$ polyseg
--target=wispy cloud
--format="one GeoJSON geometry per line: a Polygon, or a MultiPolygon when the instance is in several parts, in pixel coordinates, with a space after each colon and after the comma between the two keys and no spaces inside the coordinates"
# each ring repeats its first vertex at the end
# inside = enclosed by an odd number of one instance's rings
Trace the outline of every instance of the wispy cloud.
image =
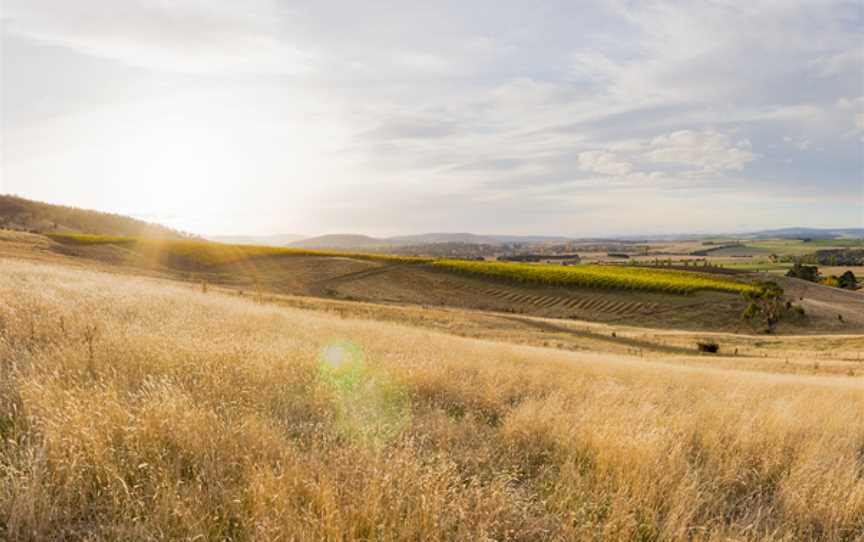
{"type": "Polygon", "coordinates": [[[4,23],[7,33],[69,48],[83,53],[112,59],[140,67],[189,73],[302,74],[314,70],[318,61],[317,52],[310,48],[304,49],[293,43],[281,21],[291,13],[274,0],[250,0],[241,3],[197,0],[174,2],[165,0],[116,2],[108,0],[87,0],[80,2],[55,2],[51,0],[10,0],[4,23]]]}

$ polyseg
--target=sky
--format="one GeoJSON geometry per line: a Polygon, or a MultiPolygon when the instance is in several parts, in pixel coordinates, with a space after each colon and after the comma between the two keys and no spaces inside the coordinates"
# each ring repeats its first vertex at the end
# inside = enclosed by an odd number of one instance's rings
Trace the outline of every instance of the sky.
{"type": "Polygon", "coordinates": [[[439,0],[433,1],[123,0],[2,0],[0,52],[0,191],[43,201],[127,214],[198,234],[355,233],[390,235],[437,231],[580,236],[750,231],[785,226],[864,227],[864,7],[861,1],[575,1],[439,0]]]}

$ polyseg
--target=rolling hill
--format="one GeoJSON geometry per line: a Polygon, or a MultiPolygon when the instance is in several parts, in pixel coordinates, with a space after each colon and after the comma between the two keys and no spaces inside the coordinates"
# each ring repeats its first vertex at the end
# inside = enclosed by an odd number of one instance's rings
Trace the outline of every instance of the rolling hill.
{"type": "Polygon", "coordinates": [[[290,244],[307,238],[307,236],[292,234],[274,234],[272,235],[222,235],[206,236],[206,239],[217,242],[223,243],[249,245],[278,246],[286,246],[290,244]]]}
{"type": "MultiPolygon", "coordinates": [[[[741,318],[748,301],[740,294],[749,288],[745,282],[754,278],[746,274],[731,278],[683,270],[648,269],[630,266],[539,266],[388,255],[381,254],[279,247],[260,247],[185,240],[152,240],[105,236],[12,234],[0,232],[0,256],[47,259],[74,265],[96,266],[116,271],[192,281],[249,293],[395,305],[477,310],[501,314],[632,325],[648,328],[747,333],[755,329],[741,318]]],[[[836,292],[831,288],[816,285],[789,299],[806,310],[807,319],[783,320],[775,330],[782,334],[857,333],[864,329],[864,296],[855,292],[836,292]]]]}
{"type": "Polygon", "coordinates": [[[466,232],[437,232],[411,235],[403,235],[379,238],[356,234],[347,234],[327,235],[309,238],[294,242],[290,245],[301,248],[337,249],[350,250],[373,249],[385,249],[391,247],[417,247],[429,245],[467,244],[493,246],[518,243],[530,244],[567,242],[573,240],[566,237],[544,236],[490,235],[482,235],[466,232]]]}
{"type": "MultiPolygon", "coordinates": [[[[23,224],[43,224],[42,234],[0,234],[0,255],[60,259],[67,263],[104,266],[129,272],[198,281],[244,291],[377,303],[447,307],[561,319],[625,324],[652,328],[736,332],[747,332],[750,326],[740,318],[748,303],[741,294],[750,288],[745,283],[760,277],[745,273],[733,279],[707,276],[692,270],[646,270],[635,267],[583,265],[571,268],[457,260],[448,255],[395,255],[399,248],[387,244],[388,239],[357,235],[329,235],[298,241],[287,247],[236,245],[178,238],[183,234],[124,217],[42,204],[6,197],[4,223],[24,230],[23,224]],[[136,229],[164,238],[116,234],[136,229]],[[47,233],[60,232],[100,230],[99,234],[47,233]]],[[[781,323],[778,333],[858,332],[864,325],[864,296],[850,292],[835,294],[818,285],[788,299],[806,309],[806,319],[781,323]]],[[[443,239],[452,234],[432,234],[427,240],[443,239]]]]}
{"type": "Polygon", "coordinates": [[[501,244],[501,241],[492,236],[487,236],[470,233],[428,233],[425,234],[398,236],[387,238],[387,241],[401,244],[412,245],[416,245],[446,243],[461,243],[484,244],[494,245],[495,244],[501,244]]]}
{"type": "MultiPolygon", "coordinates": [[[[196,238],[197,236],[153,223],[118,214],[40,202],[11,195],[0,195],[0,228],[38,233],[77,233],[144,238],[171,239],[196,238]]],[[[574,241],[605,240],[619,239],[618,236],[584,238],[580,237],[529,235],[485,235],[466,232],[433,232],[420,234],[377,237],[354,233],[332,234],[309,237],[295,234],[249,235],[214,235],[205,237],[212,241],[234,244],[250,244],[272,246],[288,246],[300,248],[346,250],[385,250],[389,248],[431,245],[464,244],[495,246],[518,243],[525,244],[563,243],[574,241]]],[[[791,227],[778,229],[725,235],[731,239],[791,239],[808,238],[817,239],[864,238],[864,228],[813,228],[791,227]]],[[[640,236],[643,241],[671,239],[699,239],[712,237],[717,235],[669,234],[640,236]]]]}
{"type": "Polygon", "coordinates": [[[356,234],[332,234],[308,238],[290,243],[289,246],[297,248],[325,249],[354,250],[381,248],[394,244],[385,239],[356,234]]]}
{"type": "MultiPolygon", "coordinates": [[[[54,263],[3,260],[0,273],[0,540],[390,540],[394,541],[507,540],[624,540],[855,541],[864,533],[864,479],[861,475],[864,397],[860,361],[802,354],[794,341],[773,346],[762,336],[748,356],[736,350],[703,357],[692,352],[693,336],[664,335],[659,353],[644,352],[638,337],[623,343],[624,328],[598,328],[594,342],[565,352],[554,345],[587,330],[535,319],[545,342],[529,347],[514,343],[516,318],[499,317],[487,330],[497,341],[455,336],[472,311],[413,311],[413,321],[373,322],[373,314],[288,308],[229,292],[54,263]],[[666,343],[683,340],[689,351],[666,343]]],[[[861,345],[860,338],[818,338],[824,344],[861,345]]]]}
{"type": "Polygon", "coordinates": [[[804,238],[815,239],[863,238],[864,238],[864,228],[813,228],[791,227],[787,228],[775,229],[750,233],[745,235],[744,237],[755,239],[800,239],[804,238]]]}
{"type": "MultiPolygon", "coordinates": [[[[864,345],[864,295],[778,276],[790,300],[806,309],[807,319],[780,323],[774,335],[756,334],[741,318],[749,285],[721,275],[630,266],[581,265],[573,267],[410,257],[356,252],[77,233],[30,233],[2,229],[0,238],[0,539],[395,540],[858,540],[864,529],[864,483],[861,474],[862,349],[864,345]],[[718,347],[716,353],[699,353],[704,343],[718,347]]],[[[334,235],[327,243],[376,243],[381,239],[334,235]]]]}
{"type": "Polygon", "coordinates": [[[0,228],[38,233],[79,233],[118,236],[125,236],[164,239],[182,239],[194,236],[160,225],[121,215],[34,201],[11,195],[0,195],[0,228]]]}

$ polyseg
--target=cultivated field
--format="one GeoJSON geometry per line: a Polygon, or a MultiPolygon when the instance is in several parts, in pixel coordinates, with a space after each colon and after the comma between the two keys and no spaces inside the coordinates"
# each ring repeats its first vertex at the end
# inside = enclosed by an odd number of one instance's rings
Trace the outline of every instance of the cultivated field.
{"type": "MultiPolygon", "coordinates": [[[[38,257],[67,264],[90,266],[137,274],[141,273],[232,288],[247,295],[279,294],[405,305],[440,306],[534,316],[678,330],[749,333],[757,329],[740,318],[748,303],[740,293],[751,289],[748,275],[723,276],[698,272],[619,266],[580,265],[572,267],[420,258],[211,243],[199,241],[152,241],[89,235],[52,235],[48,237],[0,231],[0,255],[30,258],[38,257]]],[[[806,309],[806,319],[786,319],[775,330],[782,334],[864,333],[864,295],[852,292],[833,292],[818,286],[804,288],[793,300],[806,309]]]]}
{"type": "Polygon", "coordinates": [[[460,338],[406,326],[288,308],[169,281],[106,274],[63,266],[2,259],[0,271],[0,538],[19,540],[217,539],[261,540],[862,540],[864,533],[864,382],[860,376],[780,375],[784,362],[775,357],[751,372],[748,359],[720,356],[712,367],[669,353],[646,357],[597,351],[569,352],[460,338]]]}
{"type": "Polygon", "coordinates": [[[429,264],[439,268],[489,278],[495,278],[521,282],[608,289],[643,290],[686,294],[702,290],[711,290],[741,293],[756,290],[752,286],[731,279],[693,272],[608,266],[585,266],[573,267],[453,260],[379,254],[342,252],[248,245],[234,245],[192,240],[150,240],[111,236],[75,234],[49,234],[49,238],[64,245],[83,246],[109,245],[127,249],[138,257],[175,267],[201,270],[243,262],[255,262],[261,259],[287,257],[329,257],[386,262],[396,264],[429,264]]]}
{"type": "Polygon", "coordinates": [[[606,289],[641,290],[688,294],[703,290],[712,290],[737,293],[756,292],[756,288],[748,284],[726,278],[693,272],[686,272],[662,269],[648,269],[635,267],[586,265],[570,267],[560,266],[507,263],[443,260],[432,262],[435,266],[477,276],[521,282],[606,289]]]}

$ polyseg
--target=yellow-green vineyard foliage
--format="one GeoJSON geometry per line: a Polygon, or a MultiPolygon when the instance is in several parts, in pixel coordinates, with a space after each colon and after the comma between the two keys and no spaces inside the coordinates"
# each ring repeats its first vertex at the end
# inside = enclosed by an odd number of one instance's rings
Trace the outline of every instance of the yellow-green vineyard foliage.
{"type": "Polygon", "coordinates": [[[433,265],[444,269],[503,280],[561,286],[575,286],[608,289],[625,289],[659,291],[686,294],[701,290],[710,290],[743,293],[757,290],[754,286],[729,279],[692,272],[603,265],[592,265],[566,266],[453,260],[436,260],[433,265]]]}
{"type": "Polygon", "coordinates": [[[223,265],[256,258],[286,256],[318,256],[341,257],[392,262],[419,263],[431,261],[425,258],[366,253],[360,253],[252,245],[239,245],[218,243],[201,240],[156,240],[85,234],[50,234],[49,237],[60,243],[78,245],[112,244],[124,246],[141,253],[157,255],[162,259],[180,261],[189,264],[205,267],[223,265]]]}

